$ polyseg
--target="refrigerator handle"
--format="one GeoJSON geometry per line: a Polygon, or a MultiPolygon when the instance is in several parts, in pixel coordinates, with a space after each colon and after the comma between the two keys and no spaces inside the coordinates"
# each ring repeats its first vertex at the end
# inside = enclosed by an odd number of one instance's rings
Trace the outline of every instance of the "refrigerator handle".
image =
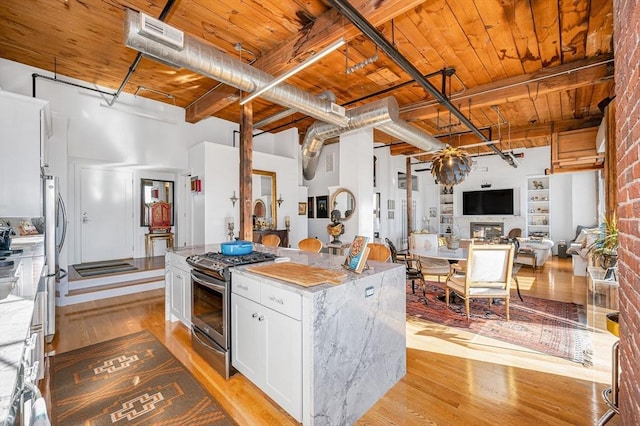
{"type": "Polygon", "coordinates": [[[61,208],[62,216],[62,234],[59,247],[58,248],[59,253],[61,251],[65,241],[67,229],[67,217],[66,208],[63,200],[61,195],[59,193],[58,196],[58,200],[61,208]]]}

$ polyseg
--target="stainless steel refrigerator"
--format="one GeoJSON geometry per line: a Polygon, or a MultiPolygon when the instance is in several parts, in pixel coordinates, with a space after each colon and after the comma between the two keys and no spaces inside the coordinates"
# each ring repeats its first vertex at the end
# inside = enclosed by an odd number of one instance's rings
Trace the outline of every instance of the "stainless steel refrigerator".
{"type": "Polygon", "coordinates": [[[46,281],[46,323],[45,334],[47,342],[51,342],[55,336],[56,330],[55,316],[56,298],[56,279],[67,272],[60,269],[58,265],[58,261],[59,253],[63,246],[66,233],[67,218],[64,204],[59,192],[59,182],[57,177],[49,176],[44,175],[43,178],[43,206],[45,222],[45,271],[44,273],[46,281]]]}

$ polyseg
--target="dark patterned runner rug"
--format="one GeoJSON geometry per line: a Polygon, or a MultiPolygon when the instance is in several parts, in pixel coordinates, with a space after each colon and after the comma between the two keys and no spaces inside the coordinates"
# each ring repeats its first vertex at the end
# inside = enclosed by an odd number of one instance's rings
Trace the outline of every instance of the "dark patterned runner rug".
{"type": "Polygon", "coordinates": [[[56,355],[51,358],[52,385],[52,423],[56,425],[230,425],[236,424],[212,397],[202,387],[190,373],[150,332],[145,331],[107,341],[69,352],[56,355]]]}
{"type": "Polygon", "coordinates": [[[527,296],[523,296],[523,302],[514,294],[510,299],[510,320],[506,322],[504,301],[490,307],[487,299],[470,299],[470,321],[466,320],[464,301],[452,302],[448,308],[444,301],[439,299],[445,292],[444,283],[426,281],[426,298],[417,282],[414,296],[411,290],[411,281],[407,282],[407,316],[469,331],[476,334],[492,338],[540,352],[590,366],[592,353],[590,336],[587,330],[586,319],[583,305],[549,300],[527,296]]]}

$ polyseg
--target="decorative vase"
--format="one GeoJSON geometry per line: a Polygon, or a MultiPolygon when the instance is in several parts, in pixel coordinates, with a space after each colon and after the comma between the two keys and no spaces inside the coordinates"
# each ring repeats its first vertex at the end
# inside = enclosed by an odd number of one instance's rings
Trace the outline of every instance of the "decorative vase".
{"type": "Polygon", "coordinates": [[[617,263],[618,258],[617,255],[601,254],[599,257],[599,262],[601,267],[606,270],[607,269],[615,266],[617,263]]]}
{"type": "Polygon", "coordinates": [[[451,250],[455,250],[459,248],[460,243],[460,239],[454,236],[455,235],[450,235],[450,236],[446,238],[446,244],[447,248],[451,250]]]}

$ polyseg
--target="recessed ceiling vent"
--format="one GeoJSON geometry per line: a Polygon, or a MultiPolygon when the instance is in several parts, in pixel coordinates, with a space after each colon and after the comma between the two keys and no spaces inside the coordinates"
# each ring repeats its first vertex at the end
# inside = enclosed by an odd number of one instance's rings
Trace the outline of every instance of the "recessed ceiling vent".
{"type": "Polygon", "coordinates": [[[139,34],[152,39],[176,50],[182,51],[184,45],[184,33],[181,31],[168,25],[161,21],[143,13],[140,13],[140,27],[139,34]]]}

